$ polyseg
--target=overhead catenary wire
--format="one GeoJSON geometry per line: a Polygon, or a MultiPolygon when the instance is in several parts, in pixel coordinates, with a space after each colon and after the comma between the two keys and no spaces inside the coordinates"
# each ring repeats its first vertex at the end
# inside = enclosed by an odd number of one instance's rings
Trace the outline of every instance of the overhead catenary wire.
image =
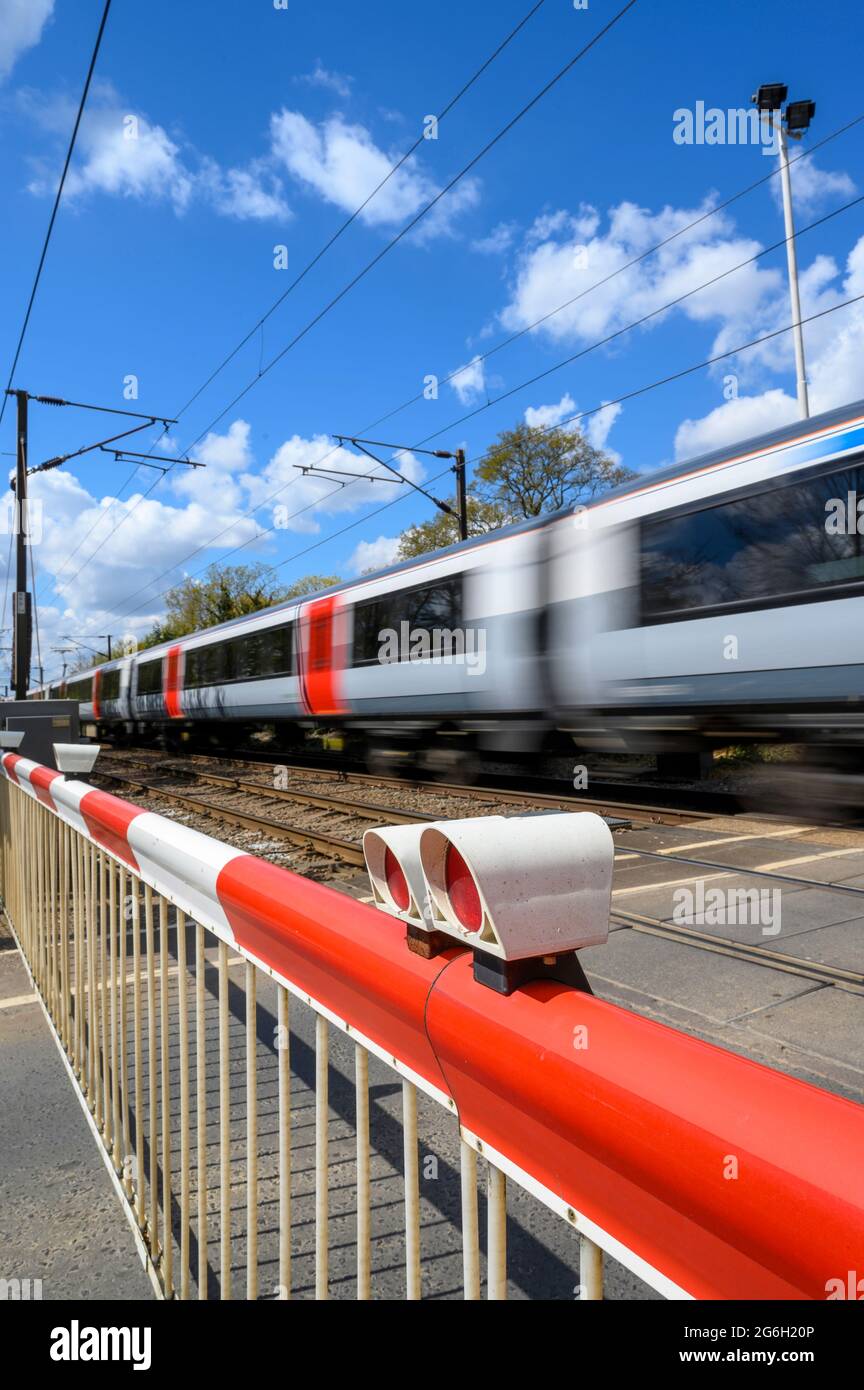
{"type": "MultiPolygon", "coordinates": [[[[780,175],[782,171],[779,165],[766,174],[705,211],[652,246],[632,257],[574,296],[502,340],[486,351],[475,356],[471,363],[483,363],[593,292],[644,261],[707,220],[724,211],[739,200],[780,175]]],[[[864,112],[788,161],[790,168],[801,160],[811,157],[817,150],[864,121],[864,112]]],[[[368,428],[375,428],[425,398],[423,392],[419,392],[372,423],[368,428]]],[[[464,371],[464,366],[454,370],[439,380],[439,386],[448,384],[464,371]]]]}
{"type": "MultiPolygon", "coordinates": [[[[29,323],[62,195],[76,142],[100,48],[112,0],[106,0],[90,61],[72,132],[36,272],[7,382],[7,391],[11,386],[29,323]]],[[[4,393],[0,407],[0,424],[3,418],[9,396],[4,393]]]]}
{"type": "MultiPolygon", "coordinates": [[[[394,164],[358,207],[347,217],[283,292],[189,398],[176,415],[180,419],[258,331],[262,331],[261,350],[263,354],[263,325],[323,258],[332,247],[361,215],[365,209],[426,140],[425,131],[394,164]]],[[[542,7],[547,0],[538,0],[443,108],[435,120],[440,124],[542,7]]],[[[57,572],[58,577],[104,519],[113,512],[115,503],[105,511],[100,512],[93,524],[62,563],[57,572]]],[[[117,502],[140,471],[137,465],[119,490],[117,502]]],[[[150,493],[160,480],[156,480],[144,496],[150,493]]]]}
{"type": "MultiPolygon", "coordinates": [[[[691,297],[786,245],[789,239],[784,237],[644,315],[600,339],[498,396],[442,427],[394,455],[406,454],[455,428],[548,376],[675,307],[691,297]]],[[[282,486],[237,521],[231,523],[209,541],[202,544],[146,584],[118,602],[122,606],[200,552],[284,491],[296,480],[282,486]]],[[[855,198],[799,229],[794,234],[796,239],[864,201],[864,194],[855,198]]],[[[222,554],[221,562],[278,528],[272,525],[222,554]]],[[[353,483],[338,484],[338,487],[300,510],[306,511],[353,483]]],[[[318,467],[338,449],[329,449],[313,467],[318,467]]],[[[146,604],[142,604],[128,611],[135,612],[146,604]]]]}
{"type": "MultiPolygon", "coordinates": [[[[181,417],[242,349],[360,216],[377,195],[426,141],[425,130],[394,164],[364,200],[343,222],[282,293],[192,395],[178,413],[181,417]]],[[[546,0],[538,0],[506,36],[494,51],[463,85],[435,118],[437,124],[441,123],[541,8],[546,0]]],[[[259,376],[263,374],[259,362],[259,376]]]]}
{"type": "MultiPolygon", "coordinates": [[[[185,452],[196,446],[207,434],[282,359],[385,258],[474,167],[557,85],[636,4],[638,0],[627,0],[620,10],[598,30],[586,44],[520,109],[442,189],[438,191],[374,257],[293,337],[188,445],[185,452]]],[[[110,534],[95,549],[64,587],[73,582],[99,550],[129,518],[163,479],[157,478],[124,515],[110,534]]]]}
{"type": "Polygon", "coordinates": [[[729,276],[749,266],[782,247],[847,211],[864,202],[864,193],[797,230],[789,237],[782,238],[698,285],[574,353],[452,421],[410,447],[417,448],[446,433],[505,400],[534,385],[594,351],[612,342],[675,307],[704,290],[710,288],[729,276]]]}
{"type": "Polygon", "coordinates": [[[204,429],[188,447],[192,448],[266,375],[339,303],[431,212],[433,208],[485,158],[515,127],[634,6],[638,0],[627,0],[626,4],[543,86],[481,149],[455,176],[424,205],[392,239],[304,326],[228,404],[204,429]]]}
{"type": "MultiPolygon", "coordinates": [[[[555,424],[543,428],[543,433],[550,433],[566,424],[571,424],[615,405],[622,404],[712,366],[792,331],[798,323],[790,323],[747,342],[661,377],[589,409],[578,412],[555,424]]],[[[307,547],[266,568],[261,574],[274,573],[288,564],[382,513],[406,498],[400,495],[342,528],[316,540],[307,547]]],[[[802,326],[822,319],[840,310],[864,301],[864,292],[799,320],[802,326]]],[[[150,603],[155,603],[170,591],[166,590],[128,611],[133,613],[150,603]]],[[[429,480],[430,486],[451,470],[446,469],[429,480]]],[[[468,462],[477,462],[476,457],[468,462]]]]}
{"type": "MultiPolygon", "coordinates": [[[[781,171],[779,165],[757,180],[753,181],[647,249],[588,286],[578,294],[506,338],[475,360],[484,361],[495,353],[511,345],[557,314],[663,248],[705,221],[723,211],[735,202],[778,176],[781,171]]],[[[155,579],[121,600],[123,604],[172,571],[178,568],[203,550],[207,549],[241,522],[249,518],[295,483],[298,479],[292,479],[275,490],[265,498],[166,569],[155,579]]],[[[820,148],[854,128],[864,120],[863,112],[791,159],[790,165],[810,157],[820,148]]],[[[361,433],[378,426],[423,398],[421,392],[363,427],[361,433]]],[[[339,449],[335,447],[324,453],[314,466],[319,467],[339,449]]],[[[444,385],[460,373],[461,367],[442,380],[444,385]]],[[[145,496],[152,492],[162,479],[156,479],[145,496]]],[[[69,583],[80,573],[79,569],[69,583]]]]}

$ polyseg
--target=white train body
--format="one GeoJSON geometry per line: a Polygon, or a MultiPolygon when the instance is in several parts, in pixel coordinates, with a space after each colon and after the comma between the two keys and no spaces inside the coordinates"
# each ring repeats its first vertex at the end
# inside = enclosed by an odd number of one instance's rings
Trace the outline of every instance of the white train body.
{"type": "Polygon", "coordinates": [[[80,701],[82,722],[96,724],[101,735],[202,734],[265,725],[303,730],[315,725],[349,729],[367,740],[406,747],[448,737],[491,750],[538,748],[552,730],[571,732],[578,745],[658,751],[717,746],[740,738],[859,742],[864,730],[864,406],[860,404],[634,481],[590,505],[516,526],[82,673],[65,688],[80,701]]]}

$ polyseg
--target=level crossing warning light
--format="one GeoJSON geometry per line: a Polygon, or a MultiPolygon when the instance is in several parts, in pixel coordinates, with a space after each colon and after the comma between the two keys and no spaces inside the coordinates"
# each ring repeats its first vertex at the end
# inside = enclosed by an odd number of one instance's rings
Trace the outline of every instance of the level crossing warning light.
{"type": "Polygon", "coordinates": [[[428,956],[457,943],[473,951],[475,979],[505,994],[531,979],[550,978],[590,990],[576,953],[581,949],[607,941],[614,851],[611,832],[605,821],[595,814],[566,812],[471,818],[366,831],[364,847],[375,905],[406,922],[410,946],[428,956]]]}
{"type": "Polygon", "coordinates": [[[426,823],[368,829],[363,836],[363,847],[374,905],[383,911],[404,921],[409,949],[429,959],[451,944],[450,938],[434,930],[431,921],[431,906],[420,860],[419,842],[426,823]]]}

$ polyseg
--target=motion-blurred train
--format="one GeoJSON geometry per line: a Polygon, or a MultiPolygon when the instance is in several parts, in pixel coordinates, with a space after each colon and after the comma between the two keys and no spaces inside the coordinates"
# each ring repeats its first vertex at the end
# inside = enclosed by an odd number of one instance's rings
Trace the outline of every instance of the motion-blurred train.
{"type": "Polygon", "coordinates": [[[99,739],[228,746],[265,727],[280,748],[293,746],[323,729],[359,746],[375,770],[398,761],[443,776],[486,756],[537,755],[549,746],[653,753],[670,760],[738,742],[810,743],[819,758],[861,771],[864,746],[864,401],[628,482],[588,505],[537,518],[90,670],[35,693],[78,699],[83,725],[95,725],[99,739]]]}

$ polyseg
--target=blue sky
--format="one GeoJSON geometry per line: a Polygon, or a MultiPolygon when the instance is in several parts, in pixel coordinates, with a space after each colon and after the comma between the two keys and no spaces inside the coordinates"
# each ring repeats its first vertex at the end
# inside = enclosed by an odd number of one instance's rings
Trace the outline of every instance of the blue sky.
{"type": "MultiPolygon", "coordinates": [[[[760,81],[786,80],[792,96],[817,100],[816,122],[796,154],[859,115],[863,13],[841,0],[727,0],[722,4],[641,0],[394,250],[234,406],[231,400],[619,9],[611,0],[549,0],[345,234],[175,425],[161,449],[190,448],[209,468],[160,474],[91,454],[35,481],[31,492],[43,502],[42,539],[36,548],[43,666],[52,674],[63,634],[141,634],[160,614],[166,587],[240,546],[228,559],[272,562],[286,582],[310,572],[350,575],[391,558],[400,529],[430,514],[429,504],[406,488],[304,479],[293,465],[321,461],[335,431],[357,434],[416,395],[422,398],[372,430],[387,441],[482,452],[498,432],[524,419],[548,422],[594,407],[790,322],[783,248],[461,424],[459,418],[783,237],[776,179],[593,292],[591,285],[777,165],[754,143],[678,144],[673,137],[677,109],[745,107],[760,81]],[[586,289],[590,292],[484,363],[473,359],[586,289]],[[440,378],[437,400],[421,397],[428,376],[440,378]]],[[[352,3],[348,0],[218,0],[116,0],[15,383],[31,391],[174,416],[394,163],[531,7],[529,0],[352,3]],[[123,399],[128,377],[138,378],[138,400],[123,399]],[[273,265],[278,246],[287,248],[287,271],[273,265]]],[[[0,174],[5,200],[0,267],[0,371],[7,377],[103,0],[0,0],[0,174]]],[[[789,335],[585,420],[588,435],[640,471],[774,426],[796,415],[789,335]]],[[[800,238],[804,316],[864,291],[864,203],[800,238]]],[[[806,330],[814,411],[864,397],[864,312],[855,305],[806,330]]],[[[798,227],[838,208],[863,189],[864,121],[794,170],[798,227]]],[[[111,417],[34,406],[31,415],[31,464],[109,434],[111,417]]],[[[417,454],[401,464],[418,481],[445,466],[417,454]]],[[[368,462],[337,451],[328,465],[363,472],[368,462]]],[[[6,409],[0,450],[14,450],[14,409],[6,409]]],[[[160,449],[153,429],[135,447],[160,449]]]]}

